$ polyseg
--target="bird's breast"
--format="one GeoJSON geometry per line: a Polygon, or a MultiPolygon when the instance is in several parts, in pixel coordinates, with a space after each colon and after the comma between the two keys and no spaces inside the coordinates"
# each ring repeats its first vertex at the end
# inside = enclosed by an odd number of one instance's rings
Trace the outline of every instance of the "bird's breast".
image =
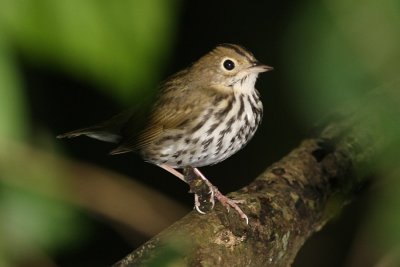
{"type": "Polygon", "coordinates": [[[247,94],[239,93],[232,94],[227,97],[220,97],[208,106],[200,113],[179,128],[166,131],[165,135],[173,137],[161,142],[156,142],[143,153],[144,158],[152,163],[161,164],[167,164],[173,167],[178,168],[188,166],[198,167],[215,164],[229,157],[245,146],[245,145],[253,136],[262,119],[262,105],[258,93],[254,88],[251,93],[247,94]]]}

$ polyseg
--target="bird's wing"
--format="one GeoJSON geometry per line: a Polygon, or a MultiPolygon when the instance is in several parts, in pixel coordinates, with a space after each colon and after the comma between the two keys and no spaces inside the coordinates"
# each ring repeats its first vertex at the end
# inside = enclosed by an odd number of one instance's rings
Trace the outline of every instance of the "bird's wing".
{"type": "Polygon", "coordinates": [[[154,142],[164,134],[167,130],[174,129],[181,127],[195,118],[196,114],[200,114],[201,109],[205,106],[202,103],[206,100],[202,96],[201,90],[181,90],[177,92],[170,90],[161,94],[153,109],[149,118],[149,122],[147,127],[137,135],[125,134],[118,147],[110,152],[112,154],[119,154],[142,149],[154,142]]]}

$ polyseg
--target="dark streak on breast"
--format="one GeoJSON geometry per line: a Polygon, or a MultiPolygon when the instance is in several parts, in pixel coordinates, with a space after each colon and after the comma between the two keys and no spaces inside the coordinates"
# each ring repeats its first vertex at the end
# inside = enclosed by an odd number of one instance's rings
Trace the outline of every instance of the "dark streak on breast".
{"type": "Polygon", "coordinates": [[[234,103],[236,99],[233,97],[231,97],[228,101],[227,106],[223,109],[220,111],[215,113],[215,116],[217,120],[222,118],[226,116],[232,108],[234,103]]]}
{"type": "Polygon", "coordinates": [[[226,96],[221,94],[217,94],[219,95],[215,96],[213,103],[214,106],[217,106],[222,100],[226,98],[226,96]]]}
{"type": "Polygon", "coordinates": [[[206,150],[212,142],[214,139],[213,137],[210,138],[205,140],[201,143],[203,150],[206,150]]]}
{"type": "Polygon", "coordinates": [[[244,96],[242,95],[239,96],[240,100],[240,106],[239,110],[237,114],[237,119],[240,119],[244,111],[244,98],[243,100],[244,96]]]}
{"type": "Polygon", "coordinates": [[[192,134],[199,130],[204,124],[205,123],[204,119],[202,120],[192,128],[189,130],[189,133],[192,134]]]}
{"type": "Polygon", "coordinates": [[[180,151],[175,152],[173,156],[171,156],[175,158],[175,159],[179,157],[182,153],[183,150],[178,150],[180,151]]]}
{"type": "Polygon", "coordinates": [[[235,116],[233,116],[227,121],[225,129],[220,131],[218,140],[217,145],[217,149],[215,153],[215,154],[219,154],[220,150],[221,152],[223,140],[226,134],[230,132],[231,132],[233,123],[236,121],[235,116]]]}

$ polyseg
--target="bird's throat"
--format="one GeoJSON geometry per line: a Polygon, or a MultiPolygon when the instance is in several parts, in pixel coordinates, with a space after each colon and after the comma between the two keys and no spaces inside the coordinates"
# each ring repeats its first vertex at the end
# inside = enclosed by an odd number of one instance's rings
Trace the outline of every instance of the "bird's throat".
{"type": "Polygon", "coordinates": [[[258,75],[257,73],[252,73],[245,76],[241,79],[236,82],[233,87],[235,91],[240,92],[245,94],[253,92],[255,88],[255,85],[258,75]]]}

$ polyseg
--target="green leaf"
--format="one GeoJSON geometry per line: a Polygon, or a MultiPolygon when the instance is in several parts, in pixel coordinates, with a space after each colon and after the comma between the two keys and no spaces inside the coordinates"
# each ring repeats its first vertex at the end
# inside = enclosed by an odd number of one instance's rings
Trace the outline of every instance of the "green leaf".
{"type": "Polygon", "coordinates": [[[159,77],[159,73],[174,34],[175,15],[177,8],[177,1],[151,0],[120,1],[92,0],[35,0],[25,1],[3,0],[0,11],[0,25],[16,45],[27,55],[34,59],[55,64],[75,75],[92,80],[100,89],[105,90],[118,99],[127,102],[140,93],[153,88],[159,77]]]}

